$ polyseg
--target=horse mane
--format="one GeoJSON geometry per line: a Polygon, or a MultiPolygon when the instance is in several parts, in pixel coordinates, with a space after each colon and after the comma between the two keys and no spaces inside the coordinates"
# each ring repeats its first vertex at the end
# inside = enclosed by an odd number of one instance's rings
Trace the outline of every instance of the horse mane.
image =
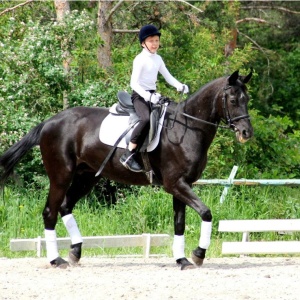
{"type": "Polygon", "coordinates": [[[227,78],[227,76],[225,76],[215,79],[214,80],[207,83],[201,87],[195,92],[191,95],[190,96],[187,100],[192,100],[196,97],[201,93],[202,93],[207,90],[211,90],[209,89],[216,84],[218,82],[223,80],[227,78]]]}
{"type": "Polygon", "coordinates": [[[215,113],[215,110],[216,106],[214,102],[217,100],[217,94],[218,96],[220,90],[223,89],[223,83],[227,77],[228,76],[225,76],[218,78],[211,81],[207,83],[201,87],[184,101],[177,103],[179,104],[181,103],[182,106],[186,106],[187,103],[191,101],[195,101],[200,98],[200,100],[207,100],[208,98],[213,100],[209,103],[214,103],[211,115],[212,117],[215,113]],[[215,95],[212,99],[211,95],[208,97],[205,96],[211,92],[211,91],[215,91],[215,95]]]}

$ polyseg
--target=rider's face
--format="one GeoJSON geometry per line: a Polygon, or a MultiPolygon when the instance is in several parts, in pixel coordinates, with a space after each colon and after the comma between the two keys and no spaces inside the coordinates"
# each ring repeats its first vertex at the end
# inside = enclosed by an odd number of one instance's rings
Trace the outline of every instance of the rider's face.
{"type": "Polygon", "coordinates": [[[145,39],[145,40],[142,44],[142,46],[149,50],[152,54],[156,53],[158,49],[160,44],[160,40],[159,36],[150,36],[145,39]]]}

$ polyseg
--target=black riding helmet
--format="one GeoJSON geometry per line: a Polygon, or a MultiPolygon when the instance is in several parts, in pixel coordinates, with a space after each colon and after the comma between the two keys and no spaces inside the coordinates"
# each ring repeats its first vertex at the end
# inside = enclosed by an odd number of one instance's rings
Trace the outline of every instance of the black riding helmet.
{"type": "Polygon", "coordinates": [[[140,44],[142,44],[147,37],[152,36],[156,36],[156,35],[160,37],[161,35],[161,34],[157,28],[153,25],[145,25],[140,29],[139,36],[140,44]]]}

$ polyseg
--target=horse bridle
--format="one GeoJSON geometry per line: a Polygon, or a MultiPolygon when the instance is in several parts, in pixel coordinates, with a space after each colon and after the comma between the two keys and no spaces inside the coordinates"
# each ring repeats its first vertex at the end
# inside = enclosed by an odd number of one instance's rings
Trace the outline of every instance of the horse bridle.
{"type": "MultiPolygon", "coordinates": [[[[222,103],[222,107],[225,118],[226,119],[220,119],[226,124],[228,125],[224,126],[223,126],[218,123],[214,123],[198,118],[195,117],[183,112],[178,111],[177,109],[178,105],[177,105],[175,113],[175,116],[174,121],[176,118],[177,113],[179,113],[184,116],[191,119],[198,121],[205,124],[213,126],[218,128],[230,129],[234,130],[236,126],[233,123],[233,122],[250,117],[248,114],[239,116],[237,117],[231,118],[228,108],[227,101],[228,95],[226,91],[232,88],[229,84],[223,88],[222,103]]],[[[183,91],[181,94],[181,98],[180,103],[183,95],[183,91]]],[[[217,95],[219,94],[218,92],[217,95]]]]}
{"type": "Polygon", "coordinates": [[[230,118],[232,117],[230,116],[227,104],[227,99],[228,93],[227,95],[226,91],[232,88],[231,87],[229,84],[228,86],[224,87],[223,91],[222,102],[222,106],[224,115],[226,119],[226,121],[223,120],[225,124],[227,121],[227,127],[225,126],[220,126],[220,127],[229,129],[233,129],[235,128],[235,124],[234,126],[233,122],[238,121],[242,119],[248,118],[249,120],[250,116],[248,114],[239,116],[234,118],[230,118]]]}

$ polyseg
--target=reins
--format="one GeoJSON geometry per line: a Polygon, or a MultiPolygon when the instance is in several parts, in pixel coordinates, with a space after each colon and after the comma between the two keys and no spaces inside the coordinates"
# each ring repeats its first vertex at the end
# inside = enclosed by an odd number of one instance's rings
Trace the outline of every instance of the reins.
{"type": "MultiPolygon", "coordinates": [[[[175,115],[174,117],[172,126],[169,128],[170,127],[165,127],[169,130],[173,129],[175,122],[178,112],[178,109],[179,105],[182,101],[184,93],[184,86],[182,92],[181,90],[180,98],[175,110],[175,115]]],[[[163,98],[166,99],[168,98],[163,98]]]]}
{"type": "Polygon", "coordinates": [[[178,113],[186,117],[197,121],[205,124],[213,126],[217,128],[228,129],[232,129],[236,126],[232,123],[234,122],[245,118],[249,118],[251,117],[247,114],[248,115],[243,115],[233,118],[231,118],[226,103],[227,105],[227,95],[226,90],[230,89],[232,87],[229,85],[223,88],[222,105],[223,110],[226,120],[222,119],[220,120],[222,121],[226,124],[228,125],[224,126],[219,124],[220,123],[215,123],[204,120],[180,111],[178,111],[179,104],[182,103],[183,96],[184,92],[184,89],[181,93],[180,99],[176,107],[174,115],[173,123],[171,127],[166,128],[170,130],[173,129],[176,118],[178,113]]]}

